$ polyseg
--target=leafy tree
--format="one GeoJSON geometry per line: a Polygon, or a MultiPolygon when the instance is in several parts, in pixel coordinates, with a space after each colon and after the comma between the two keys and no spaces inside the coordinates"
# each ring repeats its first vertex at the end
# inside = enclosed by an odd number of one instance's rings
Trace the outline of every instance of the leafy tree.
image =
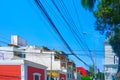
{"type": "Polygon", "coordinates": [[[111,37],[109,41],[113,48],[117,56],[120,56],[120,29],[118,28],[116,28],[115,31],[114,36],[111,37]]]}
{"type": "MultiPolygon", "coordinates": [[[[98,3],[97,8],[98,9],[94,11],[94,14],[96,18],[96,30],[100,31],[102,34],[106,34],[106,37],[108,37],[110,43],[114,51],[119,58],[119,65],[120,65],[120,0],[108,0],[110,1],[106,0],[102,0],[98,3]]],[[[117,66],[119,67],[118,70],[118,71],[120,70],[120,66],[117,66]]]]}
{"type": "Polygon", "coordinates": [[[96,0],[81,0],[81,3],[84,8],[89,10],[92,11],[94,7],[96,0]]]}
{"type": "MultiPolygon", "coordinates": [[[[96,21],[95,28],[97,30],[102,34],[105,34],[109,39],[110,44],[111,44],[114,51],[119,58],[119,64],[120,65],[120,4],[120,0],[99,0],[97,7],[96,5],[97,9],[93,11],[94,16],[96,17],[96,21]]],[[[82,0],[82,3],[83,7],[90,9],[94,7],[93,5],[95,4],[90,4],[92,3],[88,1],[94,1],[92,0],[82,0]]],[[[120,70],[120,66],[119,65],[119,67],[118,70],[119,72],[120,70]]]]}
{"type": "Polygon", "coordinates": [[[83,76],[82,75],[81,80],[93,80],[89,78],[91,77],[87,76],[83,76]]]}
{"type": "Polygon", "coordinates": [[[99,72],[96,74],[97,78],[97,79],[101,80],[105,80],[104,77],[104,73],[100,72],[99,72]]]}
{"type": "Polygon", "coordinates": [[[108,0],[110,1],[106,0],[101,0],[101,2],[99,2],[97,6],[97,10],[94,11],[94,14],[96,18],[96,30],[102,31],[100,32],[102,33],[107,32],[107,36],[106,34],[107,37],[112,34],[110,33],[115,30],[114,29],[116,26],[117,28],[120,23],[120,13],[119,6],[120,8],[119,0],[108,0]]]}
{"type": "MultiPolygon", "coordinates": [[[[115,28],[114,36],[112,36],[109,40],[110,44],[111,44],[114,51],[119,58],[119,64],[120,66],[120,29],[119,28],[115,28]]],[[[118,71],[120,71],[120,67],[119,65],[118,67],[118,71]]]]}
{"type": "MultiPolygon", "coordinates": [[[[101,34],[105,34],[107,38],[108,37],[109,38],[109,42],[111,45],[114,51],[119,58],[119,64],[117,65],[120,65],[120,0],[98,0],[98,5],[96,6],[97,8],[94,12],[93,10],[94,15],[96,18],[96,22],[95,29],[99,31],[101,34]]],[[[95,4],[95,0],[81,0],[82,6],[87,9],[92,10],[95,4]]],[[[120,71],[120,66],[118,66],[118,71],[120,71]]]]}
{"type": "Polygon", "coordinates": [[[94,75],[94,66],[91,65],[89,68],[90,76],[93,77],[94,77],[95,73],[94,75]]]}

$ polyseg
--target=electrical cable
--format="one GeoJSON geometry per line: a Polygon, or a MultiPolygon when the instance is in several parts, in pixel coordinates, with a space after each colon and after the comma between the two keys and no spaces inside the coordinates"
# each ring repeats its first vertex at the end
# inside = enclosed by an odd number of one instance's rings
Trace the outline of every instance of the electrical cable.
{"type": "Polygon", "coordinates": [[[39,0],[35,0],[35,4],[36,3],[38,7],[42,12],[45,16],[46,18],[52,26],[59,36],[63,42],[73,55],[75,56],[86,65],[89,66],[89,65],[82,60],[77,56],[74,54],[72,50],[66,42],[58,30],[53,22],[48,14],[43,6],[39,0]]]}
{"type": "MultiPolygon", "coordinates": [[[[68,16],[70,19],[71,20],[73,21],[71,21],[74,26],[74,29],[75,27],[77,31],[75,31],[76,36],[77,35],[78,39],[79,41],[80,39],[80,41],[84,46],[84,43],[80,37],[78,37],[82,35],[80,34],[78,36],[77,33],[80,33],[77,27],[74,22],[66,6],[63,1],[64,0],[60,0],[62,5],[63,5],[64,8],[67,13],[67,15],[70,15],[68,16]]],[[[91,56],[91,52],[88,46],[86,45],[88,44],[85,44],[89,52],[91,60],[94,62],[93,58],[91,56]]]]}
{"type": "MultiPolygon", "coordinates": [[[[63,19],[66,23],[68,26],[71,26],[62,14],[59,9],[59,7],[58,9],[56,5],[53,1],[53,3],[58,10],[58,11],[61,15],[63,19]]],[[[79,43],[80,47],[82,47],[79,42],[74,33],[72,29],[69,27],[70,31],[72,32],[74,36],[78,43],[79,43]]],[[[52,14],[54,14],[53,12],[52,14]]],[[[47,0],[45,0],[45,1],[46,1],[47,0]]],[[[50,6],[49,5],[49,7],[50,7],[50,6]]],[[[52,11],[53,11],[53,10],[52,9],[52,11]]]]}
{"type": "MultiPolygon", "coordinates": [[[[70,29],[81,48],[83,49],[82,46],[80,45],[79,40],[82,42],[82,40],[80,39],[80,37],[77,35],[76,31],[73,30],[71,26],[71,24],[69,24],[69,22],[65,18],[59,8],[57,7],[56,3],[54,2],[54,0],[52,0],[52,1],[54,5],[62,17],[64,21],[66,22],[66,23],[70,29]],[[78,38],[78,39],[77,38],[78,38]]],[[[72,16],[70,20],[72,20],[73,23],[74,24],[74,27],[76,27],[73,21],[72,16]]],[[[91,55],[89,55],[91,59],[93,61],[93,59],[92,58],[91,55]]],[[[69,12],[67,11],[68,14],[70,15],[69,12]]],[[[89,52],[90,52],[90,49],[89,52]]],[[[65,7],[65,6],[64,6],[65,7]]],[[[66,8],[65,8],[66,9],[66,8]]]]}

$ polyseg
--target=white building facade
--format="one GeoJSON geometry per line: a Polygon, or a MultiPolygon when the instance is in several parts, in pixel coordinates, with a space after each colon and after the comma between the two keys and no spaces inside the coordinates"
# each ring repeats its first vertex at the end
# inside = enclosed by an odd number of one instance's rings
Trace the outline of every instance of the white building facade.
{"type": "MultiPolygon", "coordinates": [[[[34,46],[18,47],[10,46],[6,46],[8,47],[0,47],[0,60],[26,60],[39,64],[46,66],[47,66],[48,75],[49,74],[51,70],[55,75],[55,76],[53,75],[54,80],[59,80],[60,77],[58,76],[61,74],[65,74],[66,78],[66,79],[63,80],[80,80],[78,79],[80,76],[80,75],[78,76],[79,72],[77,75],[77,71],[75,69],[76,67],[73,61],[69,60],[67,56],[63,53],[61,52],[57,53],[56,51],[50,51],[52,50],[46,51],[41,51],[40,48],[34,46]]],[[[46,80],[50,80],[50,75],[49,78],[46,80]]]]}
{"type": "Polygon", "coordinates": [[[65,78],[67,78],[63,80],[80,80],[80,75],[77,71],[75,63],[73,61],[69,60],[67,55],[65,55],[65,53],[60,51],[56,52],[58,51],[55,51],[51,50],[53,51],[46,49],[41,49],[40,47],[32,46],[27,46],[27,44],[26,40],[20,38],[15,35],[14,37],[11,37],[11,44],[9,46],[5,47],[0,47],[0,60],[17,60],[21,59],[26,60],[39,64],[43,65],[47,67],[47,73],[48,71],[47,75],[50,75],[48,79],[46,80],[49,80],[51,75],[50,76],[51,70],[53,74],[52,75],[54,79],[55,80],[61,80],[60,77],[61,79],[60,75],[64,77],[65,78]],[[20,41],[21,40],[23,41],[20,41]],[[21,43],[22,42],[24,43],[21,43]]]}
{"type": "MultiPolygon", "coordinates": [[[[74,72],[76,73],[78,71],[72,70],[76,68],[76,67],[73,61],[69,60],[67,54],[66,56],[64,52],[60,52],[48,50],[42,50],[39,48],[32,46],[34,47],[30,46],[32,47],[27,47],[25,50],[26,58],[24,59],[31,61],[39,63],[48,67],[47,70],[50,71],[52,70],[53,72],[57,74],[57,73],[61,73],[61,72],[65,73],[66,77],[66,80],[78,80],[77,77],[73,76],[75,75],[74,72]]],[[[54,79],[55,80],[59,80],[59,77],[55,76],[54,79]]],[[[76,76],[78,75],[77,73],[76,76]]]]}
{"type": "Polygon", "coordinates": [[[104,59],[105,57],[104,62],[104,68],[105,80],[116,80],[117,73],[118,65],[118,58],[114,52],[111,45],[107,42],[109,41],[105,41],[104,44],[104,59]]]}

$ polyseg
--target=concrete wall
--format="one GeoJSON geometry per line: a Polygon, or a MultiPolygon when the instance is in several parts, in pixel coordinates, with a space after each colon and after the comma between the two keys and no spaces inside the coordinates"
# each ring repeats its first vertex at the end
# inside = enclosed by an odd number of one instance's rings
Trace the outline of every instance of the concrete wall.
{"type": "Polygon", "coordinates": [[[118,64],[118,58],[114,52],[113,51],[111,45],[107,44],[108,45],[105,45],[104,49],[105,47],[105,64],[118,64]]]}
{"type": "Polygon", "coordinates": [[[118,58],[115,53],[114,53],[112,48],[110,44],[109,45],[107,41],[104,46],[104,52],[105,50],[104,55],[104,59],[105,57],[104,62],[104,70],[105,76],[105,80],[112,80],[116,79],[116,75],[118,67],[118,58]]]}
{"type": "Polygon", "coordinates": [[[13,55],[14,57],[12,50],[13,52],[13,47],[0,47],[0,60],[9,60],[13,58],[13,55]]]}
{"type": "Polygon", "coordinates": [[[60,61],[59,60],[57,61],[54,60],[54,54],[53,54],[51,59],[51,54],[47,54],[37,53],[27,53],[26,56],[26,60],[27,60],[38,63],[44,65],[48,67],[47,70],[51,70],[51,64],[52,66],[52,70],[61,70],[60,61]],[[52,58],[52,63],[51,61],[52,58]]]}

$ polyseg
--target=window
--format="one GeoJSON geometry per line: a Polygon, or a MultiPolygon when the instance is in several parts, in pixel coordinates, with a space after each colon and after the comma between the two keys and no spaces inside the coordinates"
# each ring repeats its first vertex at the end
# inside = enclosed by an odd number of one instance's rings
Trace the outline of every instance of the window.
{"type": "Polygon", "coordinates": [[[115,54],[114,59],[114,64],[118,64],[118,58],[115,54]]]}
{"type": "Polygon", "coordinates": [[[105,71],[108,71],[108,67],[105,67],[105,71]]]}
{"type": "Polygon", "coordinates": [[[39,80],[39,76],[37,75],[35,75],[34,78],[34,80],[39,80]]]}
{"type": "Polygon", "coordinates": [[[14,52],[14,56],[16,57],[25,58],[26,56],[26,55],[20,52],[14,52]]]}
{"type": "Polygon", "coordinates": [[[70,73],[70,77],[71,79],[71,75],[70,73]]]}
{"type": "Polygon", "coordinates": [[[60,79],[63,80],[64,80],[64,78],[60,79]]]}
{"type": "Polygon", "coordinates": [[[40,78],[41,74],[38,73],[34,73],[33,76],[33,80],[40,80],[40,78]]]}
{"type": "Polygon", "coordinates": [[[69,72],[67,75],[69,79],[69,72]]]}

